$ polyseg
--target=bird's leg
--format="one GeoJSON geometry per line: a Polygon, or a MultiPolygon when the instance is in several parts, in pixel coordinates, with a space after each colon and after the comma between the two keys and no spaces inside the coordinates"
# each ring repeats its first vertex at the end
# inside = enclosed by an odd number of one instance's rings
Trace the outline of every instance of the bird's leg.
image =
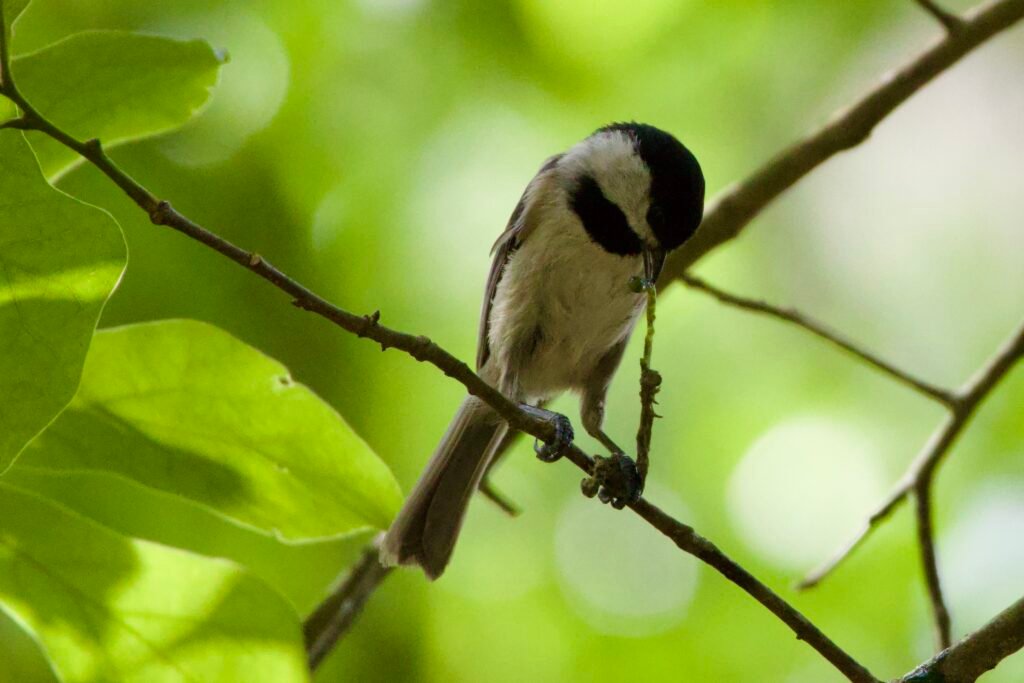
{"type": "Polygon", "coordinates": [[[608,355],[608,363],[598,365],[606,371],[597,375],[600,380],[584,398],[582,409],[584,425],[588,433],[602,443],[612,454],[608,457],[596,457],[592,475],[581,483],[582,492],[589,497],[596,495],[604,503],[611,503],[616,510],[639,501],[645,484],[650,440],[650,424],[653,419],[653,400],[661,381],[660,375],[649,367],[653,335],[655,292],[654,282],[666,255],[660,250],[644,251],[644,277],[633,277],[628,284],[634,293],[647,293],[647,332],[641,365],[643,373],[642,394],[643,420],[638,441],[638,463],[627,456],[601,429],[604,413],[604,398],[611,375],[619,363],[624,346],[615,349],[615,355],[608,355]]]}
{"type": "Polygon", "coordinates": [[[542,445],[535,439],[534,449],[538,459],[544,462],[555,462],[561,457],[568,446],[572,444],[574,437],[574,431],[568,418],[563,415],[545,409],[524,404],[520,404],[520,408],[534,416],[549,422],[555,427],[555,438],[542,445]]]}
{"type": "Polygon", "coordinates": [[[588,433],[602,444],[613,456],[617,454],[624,454],[624,452],[602,429],[595,429],[593,430],[588,430],[588,433]]]}
{"type": "Polygon", "coordinates": [[[618,510],[638,500],[642,493],[644,483],[635,463],[602,429],[605,407],[604,395],[608,383],[601,381],[601,391],[595,391],[585,394],[581,410],[582,422],[587,433],[607,448],[610,453],[609,457],[596,456],[593,470],[591,476],[581,482],[581,491],[588,497],[597,496],[602,503],[610,503],[618,510]]]}

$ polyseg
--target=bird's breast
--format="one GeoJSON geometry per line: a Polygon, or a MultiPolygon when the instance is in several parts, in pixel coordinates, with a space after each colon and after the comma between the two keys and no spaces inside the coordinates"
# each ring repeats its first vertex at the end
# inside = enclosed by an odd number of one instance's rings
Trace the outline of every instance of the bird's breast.
{"type": "Polygon", "coordinates": [[[493,354],[506,372],[513,373],[524,398],[548,398],[562,391],[582,387],[599,360],[614,346],[630,333],[643,306],[644,298],[629,289],[629,278],[642,273],[642,257],[610,254],[595,243],[578,226],[540,225],[510,257],[496,291],[491,311],[489,340],[493,354]]]}

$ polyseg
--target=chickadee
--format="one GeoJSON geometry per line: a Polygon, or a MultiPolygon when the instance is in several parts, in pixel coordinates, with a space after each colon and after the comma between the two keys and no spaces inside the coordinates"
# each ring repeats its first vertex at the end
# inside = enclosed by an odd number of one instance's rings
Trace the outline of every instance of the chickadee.
{"type": "MultiPolygon", "coordinates": [[[[481,313],[476,364],[479,376],[513,400],[534,407],[569,389],[580,393],[583,428],[613,452],[622,452],[602,430],[606,393],[647,298],[627,285],[634,275],[655,281],[667,255],[694,234],[703,216],[704,178],[695,156],[673,136],[648,124],[616,123],[598,130],[566,152],[549,158],[529,184],[495,245],[481,313]]],[[[486,404],[472,396],[464,400],[422,475],[382,542],[381,557],[385,565],[419,565],[431,580],[443,573],[453,550],[470,498],[506,440],[508,425],[486,404]]],[[[557,445],[537,451],[542,460],[557,458],[557,445]]]]}

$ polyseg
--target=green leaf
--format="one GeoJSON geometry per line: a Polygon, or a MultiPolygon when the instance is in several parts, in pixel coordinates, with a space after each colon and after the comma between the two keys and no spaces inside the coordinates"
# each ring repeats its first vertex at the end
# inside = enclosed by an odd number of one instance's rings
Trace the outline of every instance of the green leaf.
{"type": "MultiPolygon", "coordinates": [[[[99,138],[106,147],[172,130],[186,123],[208,99],[226,57],[201,40],[183,41],[162,37],[115,31],[92,31],[75,34],[39,51],[13,59],[12,71],[21,92],[33,106],[64,131],[80,139],[99,138]]],[[[46,175],[52,179],[81,161],[74,153],[40,134],[32,133],[30,139],[46,175]]]]}
{"type": "Polygon", "coordinates": [[[167,321],[98,332],[87,360],[79,393],[62,416],[27,449],[20,467],[69,472],[90,471],[119,475],[148,487],[196,501],[237,522],[275,533],[290,540],[336,537],[361,530],[387,527],[401,500],[399,488],[387,467],[334,411],[305,386],[294,383],[283,366],[212,325],[192,321],[167,321]]]}
{"type": "Polygon", "coordinates": [[[9,37],[10,34],[10,28],[15,21],[28,5],[31,0],[0,0],[0,5],[3,9],[3,21],[4,25],[3,29],[9,37]]]}
{"type": "Polygon", "coordinates": [[[4,611],[2,604],[0,604],[0,658],[4,679],[15,682],[48,683],[60,683],[38,640],[4,611]]]}
{"type": "Polygon", "coordinates": [[[103,305],[119,279],[125,265],[126,251],[120,229],[108,214],[57,191],[44,180],[28,145],[19,131],[7,130],[0,132],[0,340],[0,472],[7,468],[23,447],[65,407],[75,393],[88,347],[103,305]]]}
{"type": "MultiPolygon", "coordinates": [[[[320,542],[292,543],[283,542],[267,533],[237,524],[203,506],[178,496],[160,492],[115,475],[105,473],[40,470],[22,466],[20,459],[0,480],[23,490],[28,490],[81,514],[113,530],[128,536],[152,541],[204,555],[229,559],[241,565],[285,596],[300,614],[307,614],[313,609],[342,570],[356,561],[370,534],[358,534],[320,542]]],[[[0,661],[3,661],[3,638],[0,636],[0,661]]]]}
{"type": "Polygon", "coordinates": [[[62,680],[68,683],[103,681],[142,682],[159,681],[245,681],[288,682],[308,680],[297,615],[280,596],[231,562],[203,557],[143,541],[126,538],[29,493],[0,484],[0,519],[4,519],[0,542],[0,605],[39,638],[62,680]]]}

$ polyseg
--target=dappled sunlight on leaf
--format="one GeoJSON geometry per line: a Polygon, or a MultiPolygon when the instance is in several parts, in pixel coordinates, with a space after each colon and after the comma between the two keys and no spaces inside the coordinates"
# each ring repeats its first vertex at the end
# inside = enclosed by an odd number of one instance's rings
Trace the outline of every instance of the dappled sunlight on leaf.
{"type": "MultiPolygon", "coordinates": [[[[201,40],[181,41],[168,38],[117,31],[93,31],[76,34],[36,52],[14,59],[12,66],[21,91],[41,113],[73,136],[83,139],[98,138],[107,147],[172,130],[187,122],[209,98],[220,67],[228,58],[201,40]]],[[[33,132],[30,139],[46,175],[54,179],[81,161],[77,155],[54,141],[33,132]]]]}
{"type": "Polygon", "coordinates": [[[297,617],[283,599],[235,565],[120,536],[40,498],[0,484],[0,516],[4,521],[4,532],[0,539],[0,603],[38,637],[65,683],[111,680],[130,682],[235,680],[277,682],[306,680],[297,617]]]}
{"type": "Polygon", "coordinates": [[[283,366],[211,325],[190,321],[166,321],[99,332],[87,361],[81,389],[69,409],[29,450],[23,467],[58,472],[92,471],[120,475],[143,485],[197,502],[228,518],[293,540],[334,537],[388,524],[402,497],[387,467],[330,407],[302,385],[292,382],[283,366]]]}
{"type": "Polygon", "coordinates": [[[127,254],[119,227],[106,212],[84,204],[51,187],[43,178],[22,133],[7,129],[0,132],[0,159],[4,160],[0,180],[0,396],[8,397],[0,406],[0,472],[10,464],[24,445],[54,418],[73,396],[97,320],[105,301],[121,276],[127,254]]]}

